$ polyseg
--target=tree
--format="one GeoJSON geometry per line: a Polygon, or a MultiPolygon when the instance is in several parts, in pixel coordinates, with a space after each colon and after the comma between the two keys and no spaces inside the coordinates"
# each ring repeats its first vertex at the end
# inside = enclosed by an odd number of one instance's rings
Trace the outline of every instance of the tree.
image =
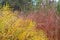
{"type": "Polygon", "coordinates": [[[38,9],[40,5],[42,2],[42,0],[2,0],[1,4],[4,5],[7,3],[9,4],[12,9],[13,7],[13,10],[17,10],[15,9],[19,10],[17,9],[24,11],[33,10],[38,9]]]}
{"type": "Polygon", "coordinates": [[[57,8],[57,10],[60,14],[60,0],[59,0],[57,8]]]}

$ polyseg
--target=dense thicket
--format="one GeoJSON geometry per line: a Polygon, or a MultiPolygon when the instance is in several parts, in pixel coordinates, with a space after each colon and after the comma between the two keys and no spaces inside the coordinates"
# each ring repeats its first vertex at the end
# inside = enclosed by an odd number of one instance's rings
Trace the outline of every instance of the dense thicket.
{"type": "Polygon", "coordinates": [[[56,0],[55,1],[50,1],[50,0],[0,0],[0,8],[2,8],[6,3],[9,4],[10,6],[13,10],[22,10],[22,11],[27,11],[27,10],[35,10],[35,9],[38,9],[44,6],[48,6],[48,5],[52,7],[57,6],[57,9],[60,12],[60,3],[59,4],[60,0],[57,2],[56,0]],[[52,6],[51,5],[52,5],[52,6]]]}

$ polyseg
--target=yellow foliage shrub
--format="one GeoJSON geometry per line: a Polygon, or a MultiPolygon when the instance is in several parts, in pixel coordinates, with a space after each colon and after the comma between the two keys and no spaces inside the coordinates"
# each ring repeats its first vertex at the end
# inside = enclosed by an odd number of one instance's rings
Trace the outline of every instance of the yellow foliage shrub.
{"type": "Polygon", "coordinates": [[[21,18],[23,17],[17,17],[17,15],[16,15],[10,10],[9,10],[8,6],[4,6],[2,10],[0,10],[0,15],[1,13],[0,18],[0,40],[47,40],[47,37],[44,31],[42,30],[37,31],[35,28],[36,24],[34,21],[26,18],[26,19],[21,18]]]}

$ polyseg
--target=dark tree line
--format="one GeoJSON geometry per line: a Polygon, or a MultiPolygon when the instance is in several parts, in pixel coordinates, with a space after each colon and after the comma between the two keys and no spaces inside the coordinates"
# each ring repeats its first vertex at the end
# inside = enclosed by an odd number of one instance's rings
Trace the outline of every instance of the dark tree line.
{"type": "MultiPolygon", "coordinates": [[[[0,6],[3,7],[3,5],[6,5],[6,3],[10,5],[11,8],[13,8],[13,10],[25,10],[23,11],[32,10],[39,9],[39,7],[42,3],[43,6],[48,5],[49,5],[53,2],[49,0],[0,0],[0,6]]],[[[58,2],[57,10],[60,11],[60,3],[59,3],[58,2]]],[[[60,0],[58,1],[60,2],[60,1],[60,0]]]]}

